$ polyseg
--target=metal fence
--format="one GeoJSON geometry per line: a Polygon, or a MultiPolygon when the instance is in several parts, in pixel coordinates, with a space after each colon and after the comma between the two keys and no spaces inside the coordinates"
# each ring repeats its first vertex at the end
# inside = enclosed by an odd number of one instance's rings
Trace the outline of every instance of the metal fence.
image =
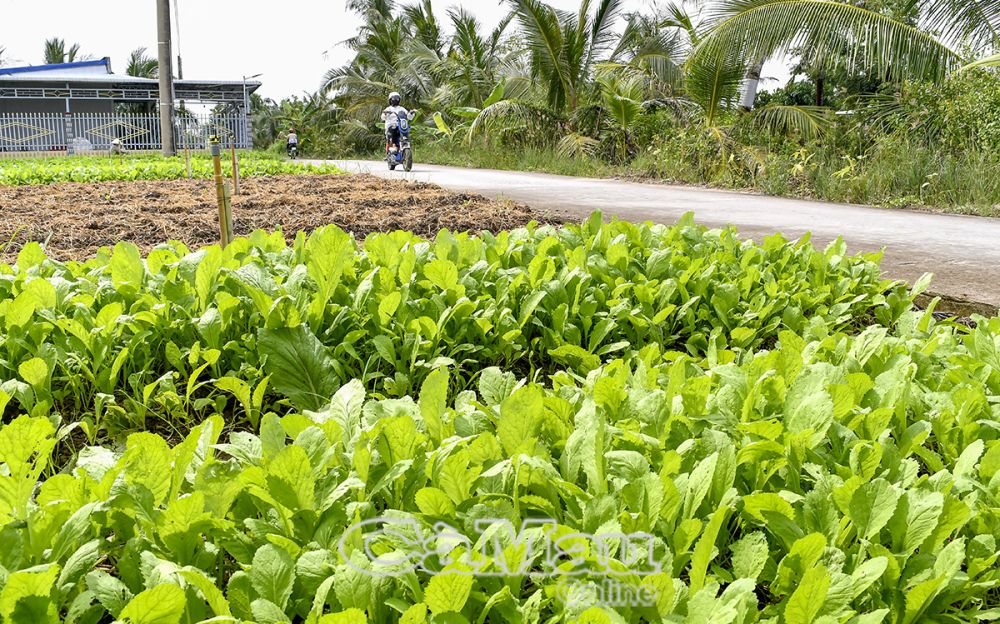
{"type": "MultiPolygon", "coordinates": [[[[31,155],[46,155],[104,153],[111,151],[113,141],[118,140],[126,151],[154,151],[162,148],[158,114],[14,113],[0,113],[0,157],[15,157],[31,155]]],[[[240,149],[253,146],[249,122],[242,114],[177,114],[174,121],[174,132],[178,148],[206,149],[211,136],[219,136],[226,144],[233,140],[240,149]]]]}

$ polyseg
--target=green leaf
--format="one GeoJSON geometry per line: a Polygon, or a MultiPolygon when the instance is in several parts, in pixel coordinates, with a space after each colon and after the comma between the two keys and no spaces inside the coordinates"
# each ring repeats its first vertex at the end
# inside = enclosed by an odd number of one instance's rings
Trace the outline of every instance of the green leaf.
{"type": "Polygon", "coordinates": [[[19,375],[30,385],[37,391],[45,386],[49,373],[48,366],[44,360],[36,357],[21,363],[18,368],[19,375]]]}
{"type": "Polygon", "coordinates": [[[816,368],[802,373],[795,381],[788,393],[785,406],[785,427],[791,433],[797,433],[808,430],[818,433],[825,433],[833,421],[833,401],[826,387],[828,383],[823,373],[816,368]]]}
{"type": "Polygon", "coordinates": [[[298,409],[317,411],[327,404],[337,389],[338,382],[333,363],[325,347],[307,327],[301,325],[294,328],[264,329],[259,330],[258,347],[261,354],[265,359],[264,369],[270,377],[271,386],[291,400],[298,409]]]}
{"type": "Polygon", "coordinates": [[[452,129],[448,126],[440,112],[434,112],[433,119],[438,130],[444,134],[450,137],[453,133],[452,129]]]}
{"type": "Polygon", "coordinates": [[[18,254],[16,264],[21,273],[26,273],[33,267],[41,265],[47,258],[41,244],[35,241],[26,242],[18,254]]]}
{"type": "Polygon", "coordinates": [[[127,442],[127,449],[121,461],[125,468],[125,482],[131,486],[143,486],[152,494],[154,504],[158,505],[164,502],[170,490],[172,475],[172,460],[170,448],[165,440],[157,434],[143,432],[130,435],[127,442]]]}
{"type": "Polygon", "coordinates": [[[282,608],[265,599],[256,599],[251,604],[251,610],[256,621],[262,624],[291,624],[291,619],[287,616],[282,608]]]}
{"type": "Polygon", "coordinates": [[[784,611],[786,624],[811,624],[815,619],[825,603],[831,580],[828,570],[821,565],[808,570],[802,578],[798,587],[789,599],[784,611]]]}
{"type": "Polygon", "coordinates": [[[368,562],[361,556],[356,554],[351,565],[341,565],[337,567],[334,577],[334,588],[337,599],[344,608],[369,609],[374,589],[374,577],[361,571],[368,562]]]}
{"type": "Polygon", "coordinates": [[[437,259],[429,262],[423,267],[424,274],[431,283],[442,290],[450,290],[455,289],[458,284],[458,273],[457,266],[449,260],[441,259],[437,259]]]}
{"type": "Polygon", "coordinates": [[[103,571],[95,571],[87,574],[85,581],[87,587],[95,596],[97,600],[113,617],[117,618],[133,596],[127,586],[120,580],[103,571]]]}
{"type": "Polygon", "coordinates": [[[185,612],[186,604],[186,599],[184,591],[181,587],[171,584],[162,584],[142,592],[134,597],[122,611],[120,619],[133,624],[180,624],[185,612]]]}
{"type": "Polygon", "coordinates": [[[715,544],[720,530],[729,512],[729,507],[720,507],[715,511],[697,544],[692,555],[690,573],[690,591],[695,594],[704,586],[705,576],[715,551],[715,544]]]}
{"type": "Polygon", "coordinates": [[[852,497],[850,502],[848,515],[858,531],[860,537],[870,539],[882,530],[892,517],[896,509],[899,495],[895,488],[888,482],[882,479],[877,479],[858,488],[852,497]]]}
{"type": "Polygon", "coordinates": [[[763,570],[769,559],[769,548],[766,535],[757,531],[744,536],[732,546],[732,566],[734,575],[738,578],[748,578],[756,580],[763,570]]]}
{"type": "Polygon", "coordinates": [[[36,472],[40,473],[49,462],[49,453],[55,444],[54,436],[55,431],[49,419],[20,416],[9,423],[0,427],[0,462],[5,463],[10,475],[20,477],[36,472]]]}
{"type": "Polygon", "coordinates": [[[427,487],[420,490],[416,493],[415,502],[420,512],[426,515],[438,518],[444,518],[451,517],[455,512],[455,507],[448,495],[440,489],[431,487],[427,487]]]}
{"type": "Polygon", "coordinates": [[[774,590],[780,594],[791,592],[795,586],[808,570],[814,567],[820,559],[827,545],[825,535],[818,533],[814,533],[797,540],[779,565],[778,576],[774,585],[774,590]]]}
{"type": "Polygon", "coordinates": [[[426,624],[427,620],[427,605],[424,603],[416,603],[408,608],[403,614],[400,620],[400,624],[426,624]]]}
{"type": "Polygon", "coordinates": [[[474,580],[471,574],[465,573],[445,572],[432,577],[429,582],[424,592],[424,600],[433,615],[437,616],[444,613],[453,612],[461,612],[469,598],[474,580]]]}
{"type": "Polygon", "coordinates": [[[211,295],[219,275],[223,260],[223,251],[217,246],[210,246],[204,253],[195,271],[195,288],[200,304],[199,312],[205,310],[209,304],[211,295]]]}
{"type": "Polygon", "coordinates": [[[400,291],[393,291],[385,296],[379,301],[378,310],[380,325],[384,327],[389,325],[399,306],[402,298],[400,291]]]}
{"type": "Polygon", "coordinates": [[[120,241],[115,246],[109,263],[113,284],[117,288],[124,286],[141,287],[145,274],[145,269],[139,249],[135,244],[125,241],[120,241]]]}
{"type": "Polygon", "coordinates": [[[341,612],[325,615],[320,619],[319,624],[367,624],[368,620],[364,611],[356,608],[352,608],[341,612]]]}
{"type": "Polygon", "coordinates": [[[513,373],[507,372],[503,372],[498,368],[492,367],[483,370],[480,376],[478,387],[480,395],[485,402],[490,405],[500,405],[518,386],[518,382],[516,377],[513,373]]]}
{"type": "Polygon", "coordinates": [[[5,314],[4,322],[8,332],[17,327],[23,327],[30,321],[35,312],[37,306],[36,299],[30,292],[23,292],[11,300],[5,314]]]}
{"type": "Polygon", "coordinates": [[[574,483],[582,469],[587,478],[587,484],[592,493],[599,495],[607,493],[605,453],[605,441],[607,433],[607,423],[592,400],[587,400],[575,415],[575,426],[566,443],[566,448],[562,455],[562,469],[564,477],[574,483]]]}
{"type": "Polygon", "coordinates": [[[265,544],[256,551],[249,571],[249,575],[252,586],[260,597],[276,605],[281,609],[285,609],[293,590],[295,578],[295,567],[291,556],[283,549],[271,544],[265,544]]]}
{"type": "Polygon", "coordinates": [[[68,557],[59,575],[58,586],[63,587],[76,584],[89,572],[94,569],[100,559],[102,541],[95,539],[82,545],[72,554],[68,557]]]}
{"type": "Polygon", "coordinates": [[[503,99],[504,97],[506,86],[506,79],[502,79],[494,88],[483,104],[484,109],[494,105],[503,99]]]}
{"type": "MultiPolygon", "coordinates": [[[[282,447],[267,466],[267,479],[269,492],[273,498],[294,513],[304,510],[312,510],[315,506],[315,481],[307,452],[299,446],[294,445],[282,447]]],[[[264,596],[273,602],[280,605],[280,601],[264,596]]]]}
{"type": "Polygon", "coordinates": [[[557,362],[567,364],[583,372],[588,372],[600,367],[601,361],[599,357],[578,346],[566,344],[551,350],[547,353],[557,362]]]}
{"type": "Polygon", "coordinates": [[[200,592],[212,611],[217,616],[233,616],[228,602],[222,592],[213,581],[208,578],[204,573],[198,570],[190,569],[180,571],[180,575],[200,592]]]}
{"type": "Polygon", "coordinates": [[[15,623],[42,622],[54,622],[58,620],[58,610],[52,599],[55,583],[60,571],[59,566],[54,565],[42,572],[17,571],[8,576],[0,594],[0,614],[5,622],[15,623]]]}
{"type": "Polygon", "coordinates": [[[538,426],[544,411],[543,395],[541,389],[537,386],[532,385],[521,388],[503,401],[500,411],[500,419],[497,425],[497,435],[506,454],[511,456],[525,448],[533,447],[538,426]]]}
{"type": "Polygon", "coordinates": [[[449,383],[449,374],[447,369],[440,368],[433,371],[427,377],[421,387],[419,398],[419,409],[429,436],[434,443],[439,443],[444,439],[450,436],[453,428],[445,420],[449,383]]]}
{"type": "Polygon", "coordinates": [[[932,535],[944,510],[944,496],[939,492],[925,492],[918,490],[909,490],[902,498],[890,525],[892,530],[894,543],[901,545],[902,554],[910,554],[918,548],[926,539],[932,535]]]}
{"type": "Polygon", "coordinates": [[[981,439],[977,439],[970,444],[962,453],[956,461],[953,474],[956,479],[971,475],[974,471],[977,463],[984,453],[985,447],[985,442],[981,439]]]}

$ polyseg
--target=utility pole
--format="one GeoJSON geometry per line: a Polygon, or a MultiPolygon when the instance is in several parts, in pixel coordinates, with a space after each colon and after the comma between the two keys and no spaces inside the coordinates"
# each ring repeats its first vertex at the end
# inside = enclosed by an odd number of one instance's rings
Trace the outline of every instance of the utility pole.
{"type": "Polygon", "coordinates": [[[181,50],[181,37],[179,15],[179,0],[174,0],[174,26],[176,34],[177,50],[177,76],[178,80],[183,80],[183,68],[181,50]]]}
{"type": "Polygon", "coordinates": [[[174,110],[173,101],[173,80],[171,50],[171,25],[170,4],[169,0],[157,0],[158,52],[159,80],[159,97],[160,131],[163,156],[175,156],[176,152],[173,129],[174,110]]]}

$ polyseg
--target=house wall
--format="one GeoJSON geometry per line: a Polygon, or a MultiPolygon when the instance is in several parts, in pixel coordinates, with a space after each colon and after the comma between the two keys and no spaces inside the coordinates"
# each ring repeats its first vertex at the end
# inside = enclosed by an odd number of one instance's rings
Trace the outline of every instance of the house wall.
{"type": "MultiPolygon", "coordinates": [[[[0,113],[66,113],[65,99],[12,99],[0,98],[0,113]]],[[[114,113],[115,103],[111,100],[87,100],[79,99],[70,101],[70,113],[114,113]]]]}

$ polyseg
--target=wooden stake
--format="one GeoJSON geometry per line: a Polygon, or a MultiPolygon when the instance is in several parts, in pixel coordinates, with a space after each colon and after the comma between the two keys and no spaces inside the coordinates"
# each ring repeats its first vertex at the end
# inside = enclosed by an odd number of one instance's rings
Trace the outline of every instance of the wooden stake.
{"type": "Polygon", "coordinates": [[[186,121],[186,116],[183,121],[182,138],[182,144],[185,157],[187,178],[192,180],[193,176],[191,161],[191,156],[189,147],[187,142],[186,121]]]}
{"type": "Polygon", "coordinates": [[[235,135],[230,135],[231,149],[232,168],[233,190],[233,194],[238,196],[240,193],[240,176],[238,159],[235,144],[235,135]]]}
{"type": "Polygon", "coordinates": [[[223,247],[227,246],[230,241],[231,208],[227,205],[227,194],[221,168],[221,146],[218,137],[212,137],[210,141],[210,152],[212,157],[214,170],[219,216],[220,242],[223,247]]]}

